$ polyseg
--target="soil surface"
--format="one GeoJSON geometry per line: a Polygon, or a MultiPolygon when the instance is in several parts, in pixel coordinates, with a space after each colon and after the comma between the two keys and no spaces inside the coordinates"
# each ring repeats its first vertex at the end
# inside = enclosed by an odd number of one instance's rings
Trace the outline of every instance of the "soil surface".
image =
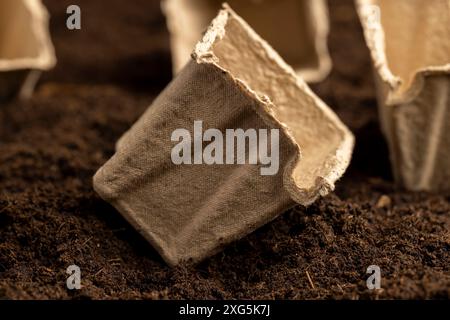
{"type": "Polygon", "coordinates": [[[99,198],[93,190],[91,180],[94,173],[114,153],[114,143],[150,104],[171,78],[169,38],[158,1],[138,0],[126,1],[44,0],[52,15],[51,28],[59,62],[58,66],[44,76],[31,101],[10,103],[0,107],[0,298],[13,299],[150,299],[167,298],[224,299],[235,298],[258,299],[377,299],[394,298],[413,299],[450,297],[450,195],[407,192],[396,187],[391,178],[387,149],[379,128],[370,60],[351,0],[330,1],[331,29],[329,44],[334,64],[333,72],[324,82],[312,86],[313,90],[331,106],[356,135],[357,143],[351,166],[333,193],[307,208],[299,206],[242,240],[232,244],[223,252],[198,265],[169,268],[147,242],[110,206],[99,198]],[[70,31],[65,28],[66,6],[74,3],[82,7],[82,31],[70,31]],[[66,290],[66,268],[73,264],[80,265],[83,289],[76,291],[66,290]],[[381,290],[368,290],[366,268],[377,264],[381,269],[381,290]]]}

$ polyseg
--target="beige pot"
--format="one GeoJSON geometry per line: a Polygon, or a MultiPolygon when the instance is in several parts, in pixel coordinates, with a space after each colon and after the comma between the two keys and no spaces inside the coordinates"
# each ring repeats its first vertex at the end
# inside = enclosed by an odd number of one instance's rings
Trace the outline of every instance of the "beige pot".
{"type": "Polygon", "coordinates": [[[450,190],[450,15],[450,0],[356,0],[357,6],[364,30],[365,37],[374,63],[382,128],[389,144],[394,174],[397,181],[408,189],[415,190],[450,190]]]}
{"type": "MultiPolygon", "coordinates": [[[[228,2],[238,14],[244,18],[264,39],[268,41],[295,70],[301,76],[308,82],[316,82],[324,79],[328,74],[331,68],[331,61],[329,57],[327,46],[328,26],[328,13],[324,0],[229,0],[228,2]]],[[[221,6],[222,0],[163,0],[163,10],[166,14],[168,26],[171,34],[172,57],[174,73],[178,72],[189,60],[193,48],[212,19],[217,13],[221,6]]]]}
{"type": "MultiPolygon", "coordinates": [[[[196,47],[193,57],[132,128],[118,141],[116,154],[94,175],[94,187],[101,197],[116,207],[130,222],[159,252],[171,266],[187,260],[199,261],[217,252],[225,245],[246,235],[274,218],[297,203],[307,205],[330,192],[349,164],[354,141],[353,136],[337,117],[308,87],[268,44],[264,41],[239,17],[226,5],[196,47]],[[264,165],[260,163],[231,164],[174,164],[172,156],[175,144],[170,138],[180,127],[195,138],[194,121],[203,121],[203,129],[219,129],[221,133],[231,129],[276,131],[279,135],[278,143],[270,147],[272,155],[277,148],[278,170],[270,175],[262,175],[264,165]]],[[[195,147],[193,152],[187,150],[186,155],[196,158],[195,147]]],[[[246,148],[246,159],[250,159],[250,148],[246,148]]]]}
{"type": "Polygon", "coordinates": [[[5,99],[17,94],[23,98],[29,96],[32,92],[41,72],[52,68],[55,64],[56,60],[53,46],[51,42],[48,27],[48,14],[40,0],[0,0],[0,100],[5,99]]]}

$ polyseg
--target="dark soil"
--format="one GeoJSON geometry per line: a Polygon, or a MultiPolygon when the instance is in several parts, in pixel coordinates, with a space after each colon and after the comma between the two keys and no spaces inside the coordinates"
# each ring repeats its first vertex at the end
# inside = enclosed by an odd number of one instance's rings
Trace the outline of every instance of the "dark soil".
{"type": "Polygon", "coordinates": [[[338,299],[395,298],[450,298],[450,194],[407,193],[392,183],[386,146],[379,129],[370,61],[351,0],[331,2],[331,27],[330,46],[334,62],[333,72],[326,81],[312,87],[339,115],[356,135],[357,145],[351,166],[334,193],[307,208],[299,206],[212,258],[196,266],[167,267],[158,255],[113,208],[99,198],[92,189],[91,176],[113,154],[115,141],[134,122],[171,78],[171,70],[168,37],[158,1],[139,0],[125,1],[75,1],[45,0],[52,14],[52,33],[59,61],[57,68],[46,74],[33,98],[26,102],[14,102],[0,107],[0,298],[22,299],[27,298],[151,299],[158,298],[338,299]],[[82,31],[68,31],[65,27],[65,8],[72,3],[80,4],[83,16],[82,31]],[[81,266],[83,289],[74,292],[66,289],[66,269],[71,263],[81,266]],[[382,290],[369,291],[366,286],[366,268],[373,264],[381,266],[382,290]],[[376,206],[382,194],[389,197],[392,203],[384,207],[376,206]]]}

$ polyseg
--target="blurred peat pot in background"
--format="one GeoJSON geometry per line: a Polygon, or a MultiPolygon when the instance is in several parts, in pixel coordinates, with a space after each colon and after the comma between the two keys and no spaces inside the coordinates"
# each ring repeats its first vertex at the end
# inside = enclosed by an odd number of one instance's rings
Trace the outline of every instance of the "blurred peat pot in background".
{"type": "MultiPolygon", "coordinates": [[[[229,0],[228,2],[240,16],[244,18],[254,30],[273,46],[286,62],[292,66],[307,82],[315,82],[323,80],[328,74],[331,68],[331,61],[329,57],[327,46],[327,40],[329,24],[325,0],[229,0]]],[[[167,17],[168,28],[171,33],[172,56],[174,72],[178,72],[188,61],[194,45],[200,40],[203,33],[220,8],[223,0],[163,0],[162,7],[167,17]]]]}
{"type": "Polygon", "coordinates": [[[56,61],[54,50],[50,37],[48,25],[49,16],[47,11],[40,0],[0,0],[0,101],[10,98],[17,95],[22,98],[26,98],[31,95],[42,71],[49,70],[55,65],[56,61]]]}
{"type": "MultiPolygon", "coordinates": [[[[192,58],[131,129],[118,141],[116,154],[94,175],[94,187],[101,197],[115,206],[130,222],[159,252],[170,266],[186,260],[199,261],[217,252],[225,245],[244,236],[273,219],[297,203],[307,205],[333,190],[335,182],[342,176],[350,161],[354,140],[352,134],[338,118],[308,87],[268,44],[264,41],[239,17],[228,6],[224,7],[196,47],[192,58]],[[263,163],[224,164],[223,157],[231,151],[235,160],[234,145],[222,153],[223,144],[215,149],[214,158],[220,153],[219,161],[208,164],[203,163],[176,165],[171,157],[175,143],[169,138],[181,128],[197,141],[199,139],[193,126],[195,120],[203,120],[204,130],[211,129],[219,133],[230,129],[278,131],[279,137],[276,142],[277,171],[271,175],[262,175],[263,163]]],[[[252,148],[249,141],[249,148],[245,147],[245,159],[250,156],[252,148]]],[[[189,151],[183,150],[183,157],[192,155],[189,141],[189,151]]],[[[216,145],[219,138],[209,139],[216,145]]],[[[272,136],[270,150],[274,153],[272,136]]],[[[194,146],[194,158],[198,155],[194,146]]]]}
{"type": "Polygon", "coordinates": [[[450,0],[357,0],[356,4],[363,27],[367,44],[370,50],[375,70],[378,98],[382,128],[389,144],[393,169],[396,180],[408,190],[450,190],[450,15],[450,0]]]}

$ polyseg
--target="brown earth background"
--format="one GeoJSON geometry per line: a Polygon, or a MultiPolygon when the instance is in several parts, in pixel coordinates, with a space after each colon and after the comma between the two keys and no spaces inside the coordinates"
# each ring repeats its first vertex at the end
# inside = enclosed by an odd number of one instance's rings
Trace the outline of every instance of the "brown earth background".
{"type": "Polygon", "coordinates": [[[351,0],[330,0],[331,30],[329,45],[334,64],[332,73],[324,82],[312,86],[313,90],[331,106],[356,135],[357,143],[352,164],[334,193],[306,208],[299,206],[242,240],[232,244],[223,252],[196,266],[167,267],[158,255],[118,213],[94,193],[91,180],[94,173],[114,152],[114,143],[138,117],[171,79],[169,36],[157,0],[106,1],[78,0],[44,0],[52,16],[51,30],[59,65],[44,76],[33,98],[25,102],[14,102],[0,107],[0,299],[155,299],[159,298],[230,299],[361,299],[394,298],[413,299],[450,297],[450,194],[409,193],[394,186],[390,172],[387,148],[379,130],[370,59],[351,0]],[[65,28],[66,7],[76,3],[82,8],[82,31],[70,31],[65,28]],[[83,288],[78,291],[67,291],[65,270],[72,263],[81,267],[83,288]],[[366,268],[373,263],[381,267],[382,290],[369,291],[366,286],[366,268]],[[389,197],[391,204],[380,205],[379,200],[382,195],[389,197]]]}

